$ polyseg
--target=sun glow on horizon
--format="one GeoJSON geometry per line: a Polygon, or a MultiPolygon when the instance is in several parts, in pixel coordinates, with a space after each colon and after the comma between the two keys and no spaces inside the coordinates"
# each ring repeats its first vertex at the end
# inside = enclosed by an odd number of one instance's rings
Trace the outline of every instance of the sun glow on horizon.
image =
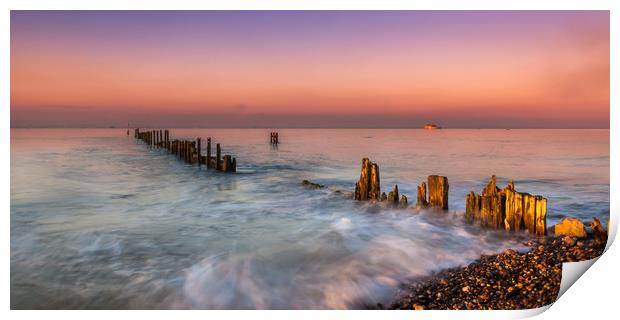
{"type": "MultiPolygon", "coordinates": [[[[204,118],[204,124],[209,125],[208,115],[223,115],[217,120],[241,126],[276,124],[312,125],[324,117],[359,119],[360,127],[375,120],[378,126],[399,126],[398,118],[408,118],[418,126],[428,121],[459,127],[496,125],[514,127],[543,126],[546,122],[552,127],[609,127],[609,13],[605,11],[483,12],[381,11],[253,11],[133,12],[61,11],[47,12],[13,11],[11,17],[11,126],[123,124],[147,113],[152,121],[176,125],[191,125],[193,117],[204,118]],[[267,115],[275,115],[278,120],[269,122],[267,115]]],[[[355,126],[355,120],[341,124],[355,126]]]]}

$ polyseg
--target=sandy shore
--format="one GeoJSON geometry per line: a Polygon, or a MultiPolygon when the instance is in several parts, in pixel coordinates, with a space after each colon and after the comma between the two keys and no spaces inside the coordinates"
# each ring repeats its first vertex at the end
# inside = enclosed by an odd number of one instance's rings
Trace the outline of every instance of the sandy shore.
{"type": "Polygon", "coordinates": [[[526,243],[532,248],[525,252],[521,253],[510,250],[494,255],[483,256],[478,260],[465,267],[460,267],[444,270],[430,276],[413,280],[403,286],[389,305],[380,307],[395,309],[524,309],[540,307],[554,302],[559,292],[562,269],[561,263],[587,260],[597,257],[603,253],[605,243],[590,236],[584,239],[567,237],[549,237],[526,243]]]}

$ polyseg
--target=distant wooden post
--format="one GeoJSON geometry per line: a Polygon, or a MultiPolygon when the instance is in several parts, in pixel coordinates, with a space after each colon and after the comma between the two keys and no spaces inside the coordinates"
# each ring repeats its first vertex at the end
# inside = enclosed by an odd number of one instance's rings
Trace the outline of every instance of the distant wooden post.
{"type": "Polygon", "coordinates": [[[223,156],[222,171],[227,172],[231,170],[231,163],[232,165],[231,156],[229,155],[225,155],[223,156]]]}
{"type": "Polygon", "coordinates": [[[207,168],[211,168],[211,139],[209,136],[207,139],[207,159],[206,164],[207,162],[207,168]]]}
{"type": "Polygon", "coordinates": [[[219,143],[217,144],[216,145],[216,170],[221,170],[221,163],[220,165],[221,157],[221,148],[219,143]]]}
{"type": "Polygon", "coordinates": [[[165,136],[166,142],[166,147],[169,151],[170,147],[169,134],[169,130],[166,130],[166,134],[165,132],[166,138],[165,136]]]}
{"type": "Polygon", "coordinates": [[[194,154],[195,154],[197,149],[196,146],[196,141],[192,141],[190,145],[190,163],[193,164],[194,162],[194,154]]]}
{"type": "Polygon", "coordinates": [[[202,160],[201,153],[201,139],[199,136],[196,141],[197,147],[197,151],[198,157],[197,155],[198,161],[198,165],[200,168],[202,160]]]}
{"type": "Polygon", "coordinates": [[[188,157],[189,151],[189,147],[190,149],[189,142],[186,140],[184,140],[185,147],[184,152],[184,160],[187,162],[189,159],[189,155],[188,157]]]}
{"type": "Polygon", "coordinates": [[[188,161],[191,165],[193,158],[193,150],[194,150],[193,146],[194,142],[188,141],[187,140],[188,146],[188,161]]]}
{"type": "Polygon", "coordinates": [[[277,145],[279,143],[278,138],[278,132],[270,132],[270,143],[273,145],[277,145]]]}

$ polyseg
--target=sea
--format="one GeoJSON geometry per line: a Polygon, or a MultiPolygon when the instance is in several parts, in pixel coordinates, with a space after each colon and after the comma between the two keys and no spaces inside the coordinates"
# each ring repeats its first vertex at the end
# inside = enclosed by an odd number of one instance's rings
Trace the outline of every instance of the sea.
{"type": "Polygon", "coordinates": [[[491,176],[496,174],[500,188],[512,180],[517,190],[548,198],[547,222],[550,226],[569,216],[588,221],[597,216],[607,226],[610,209],[610,130],[528,129],[269,129],[169,128],[171,139],[209,138],[237,160],[237,173],[224,173],[185,163],[162,149],[151,148],[123,128],[102,129],[11,129],[10,180],[10,301],[11,309],[359,309],[388,303],[400,286],[409,280],[452,267],[468,265],[484,254],[494,254],[509,248],[522,251],[532,235],[485,229],[464,223],[465,195],[471,191],[480,192],[491,176]],[[351,196],[359,176],[363,156],[379,164],[382,191],[391,191],[395,184],[411,203],[408,209],[389,208],[373,203],[354,201],[351,196]],[[417,185],[435,173],[449,178],[449,210],[445,212],[415,208],[417,185]],[[279,131],[279,146],[270,146],[270,131],[279,131]],[[326,186],[322,189],[312,189],[301,184],[304,179],[326,186]]]}

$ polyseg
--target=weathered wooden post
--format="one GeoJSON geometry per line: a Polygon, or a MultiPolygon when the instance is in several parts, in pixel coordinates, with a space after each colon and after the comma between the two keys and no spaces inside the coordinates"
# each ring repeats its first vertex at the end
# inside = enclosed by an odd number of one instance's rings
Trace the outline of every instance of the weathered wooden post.
{"type": "Polygon", "coordinates": [[[448,210],[448,198],[449,186],[447,177],[435,175],[430,175],[432,176],[428,176],[428,202],[429,206],[434,207],[440,208],[444,210],[448,210]]]}
{"type": "Polygon", "coordinates": [[[191,160],[190,156],[191,150],[191,145],[189,141],[187,140],[185,140],[185,160],[186,162],[190,162],[191,160]]]}
{"type": "Polygon", "coordinates": [[[401,195],[401,197],[399,201],[399,207],[402,208],[407,208],[408,206],[408,199],[405,195],[401,195]]]}
{"type": "Polygon", "coordinates": [[[216,146],[216,170],[221,171],[221,163],[220,165],[221,157],[221,148],[219,143],[217,143],[216,146]]]}
{"type": "Polygon", "coordinates": [[[387,196],[387,201],[388,205],[392,206],[396,206],[398,204],[399,198],[399,194],[398,187],[399,186],[395,185],[394,190],[389,192],[387,196]]]}
{"type": "Polygon", "coordinates": [[[362,165],[359,182],[356,183],[356,187],[354,195],[354,199],[363,201],[368,200],[381,200],[380,181],[379,168],[377,164],[372,162],[367,158],[362,158],[362,165]]]}
{"type": "Polygon", "coordinates": [[[222,167],[222,171],[227,172],[231,170],[232,169],[231,166],[232,161],[231,160],[231,156],[229,155],[225,155],[223,156],[222,167]]]}
{"type": "Polygon", "coordinates": [[[427,189],[426,188],[426,182],[422,182],[418,185],[417,190],[417,202],[416,206],[419,208],[426,207],[428,204],[426,200],[427,189]]]}
{"type": "Polygon", "coordinates": [[[273,145],[277,145],[279,142],[278,136],[278,132],[270,132],[270,143],[273,145]]]}
{"type": "Polygon", "coordinates": [[[476,215],[478,214],[480,206],[480,197],[478,196],[473,192],[469,192],[466,196],[466,208],[465,217],[467,222],[469,223],[473,223],[476,219],[476,215]]]}
{"type": "Polygon", "coordinates": [[[187,147],[187,152],[186,154],[187,160],[185,160],[191,164],[192,158],[192,143],[190,141],[186,141],[187,147]]]}
{"type": "Polygon", "coordinates": [[[207,139],[207,158],[206,165],[207,163],[207,168],[211,168],[211,139],[209,136],[207,139]]]}
{"type": "Polygon", "coordinates": [[[196,140],[197,147],[198,161],[198,166],[201,166],[202,162],[201,151],[201,139],[199,136],[196,140]]]}
{"type": "Polygon", "coordinates": [[[524,206],[523,211],[523,222],[524,228],[532,234],[536,234],[536,197],[527,193],[523,193],[523,202],[524,206]]]}
{"type": "Polygon", "coordinates": [[[165,143],[166,149],[169,153],[170,151],[170,147],[171,149],[169,138],[169,132],[167,129],[165,132],[165,141],[166,139],[165,143]]]}
{"type": "Polygon", "coordinates": [[[547,199],[541,196],[536,196],[536,207],[535,212],[536,230],[536,234],[543,237],[546,233],[546,219],[547,203],[547,199]]]}
{"type": "Polygon", "coordinates": [[[512,190],[506,190],[506,202],[505,225],[505,229],[511,231],[517,231],[521,229],[521,224],[523,220],[523,194],[512,190]]]}
{"type": "MultiPolygon", "coordinates": [[[[198,153],[196,152],[197,148],[196,145],[196,141],[192,141],[190,145],[190,163],[193,164],[194,164],[194,156],[198,153]]],[[[199,161],[199,159],[197,156],[196,159],[197,157],[199,161]]]]}
{"type": "Polygon", "coordinates": [[[503,222],[505,218],[504,216],[505,190],[501,190],[497,187],[496,178],[493,174],[487,186],[483,189],[481,198],[480,199],[480,219],[482,226],[494,228],[501,228],[503,222]]]}
{"type": "Polygon", "coordinates": [[[186,140],[186,161],[190,163],[191,165],[192,155],[192,145],[190,141],[186,140]]]}

